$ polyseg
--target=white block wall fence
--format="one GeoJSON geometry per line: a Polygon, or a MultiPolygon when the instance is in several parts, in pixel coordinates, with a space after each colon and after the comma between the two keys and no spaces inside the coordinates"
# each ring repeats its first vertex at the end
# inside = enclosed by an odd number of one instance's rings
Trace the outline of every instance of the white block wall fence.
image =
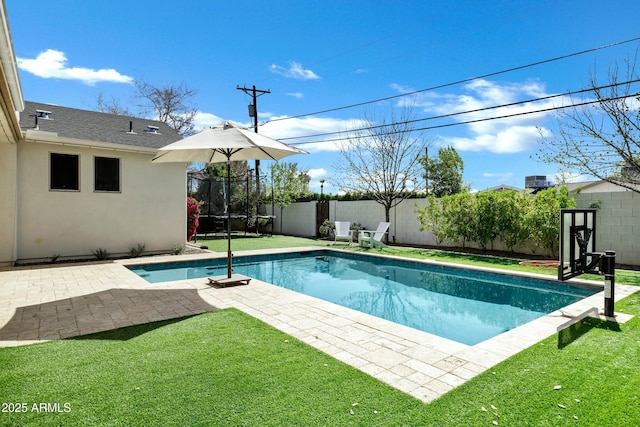
{"type": "MultiPolygon", "coordinates": [[[[614,250],[617,254],[616,263],[640,266],[640,194],[629,191],[621,192],[583,193],[577,196],[577,208],[587,208],[594,202],[600,202],[600,209],[596,212],[597,224],[597,251],[614,250]]],[[[420,232],[420,225],[415,212],[416,206],[423,207],[427,204],[425,199],[410,199],[402,202],[390,211],[389,241],[401,245],[417,245],[436,246],[436,240],[430,232],[420,232]]],[[[281,216],[280,208],[275,207],[275,215],[274,232],[288,235],[305,236],[316,236],[316,201],[308,202],[295,203],[283,209],[281,216]]],[[[375,229],[379,223],[385,220],[383,206],[373,201],[339,201],[331,200],[329,204],[329,221],[348,221],[361,224],[367,229],[375,229]]],[[[537,250],[530,245],[523,245],[514,249],[519,253],[528,254],[535,254],[537,250]]],[[[494,243],[493,250],[506,250],[499,243],[494,243]]],[[[271,213],[271,206],[266,209],[271,213]]]]}

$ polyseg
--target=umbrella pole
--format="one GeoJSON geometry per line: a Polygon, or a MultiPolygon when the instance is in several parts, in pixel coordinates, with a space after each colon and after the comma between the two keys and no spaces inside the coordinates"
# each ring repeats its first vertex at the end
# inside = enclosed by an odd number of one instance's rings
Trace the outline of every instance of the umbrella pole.
{"type": "Polygon", "coordinates": [[[231,215],[230,211],[231,203],[231,194],[230,171],[230,156],[227,156],[227,218],[227,238],[228,242],[227,265],[227,277],[230,278],[232,277],[232,263],[231,240],[231,215]]]}

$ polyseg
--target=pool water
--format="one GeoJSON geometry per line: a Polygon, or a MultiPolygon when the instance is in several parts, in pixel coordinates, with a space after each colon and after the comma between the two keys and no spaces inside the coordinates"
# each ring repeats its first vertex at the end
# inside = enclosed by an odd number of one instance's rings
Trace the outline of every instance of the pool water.
{"type": "MultiPolygon", "coordinates": [[[[597,289],[575,286],[550,280],[518,277],[510,275],[430,265],[418,262],[393,260],[385,258],[328,251],[314,251],[298,253],[234,258],[234,272],[385,319],[394,322],[469,345],[474,345],[596,293],[597,289]]],[[[166,264],[153,264],[131,267],[131,270],[151,283],[198,278],[226,274],[226,259],[166,264]]]]}

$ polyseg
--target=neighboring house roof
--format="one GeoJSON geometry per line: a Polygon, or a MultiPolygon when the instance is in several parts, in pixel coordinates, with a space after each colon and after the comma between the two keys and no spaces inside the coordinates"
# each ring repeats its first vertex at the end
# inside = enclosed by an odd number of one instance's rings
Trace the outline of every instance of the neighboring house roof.
{"type": "Polygon", "coordinates": [[[45,135],[49,135],[58,138],[80,140],[87,142],[94,142],[115,144],[156,149],[179,140],[183,137],[163,122],[152,120],[93,111],[77,109],[48,104],[25,101],[25,109],[20,118],[20,128],[27,133],[27,139],[36,139],[45,135]],[[45,115],[50,118],[36,116],[45,115]],[[153,133],[153,129],[157,129],[157,133],[153,133]],[[38,110],[46,113],[37,113],[38,110]]]}
{"type": "Polygon", "coordinates": [[[620,192],[633,191],[627,188],[602,180],[598,180],[596,181],[589,181],[573,183],[558,184],[557,186],[562,186],[566,187],[571,192],[575,192],[580,188],[582,193],[607,192],[620,192]]]}
{"type": "Polygon", "coordinates": [[[482,190],[477,191],[480,192],[499,192],[512,190],[518,192],[523,192],[524,190],[520,188],[515,187],[503,184],[496,186],[482,190]]]}

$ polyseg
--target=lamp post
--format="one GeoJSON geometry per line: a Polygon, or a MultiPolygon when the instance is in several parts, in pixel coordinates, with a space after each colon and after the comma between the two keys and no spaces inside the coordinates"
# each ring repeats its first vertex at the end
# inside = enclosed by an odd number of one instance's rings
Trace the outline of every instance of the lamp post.
{"type": "Polygon", "coordinates": [[[320,181],[321,187],[321,191],[320,198],[323,199],[323,188],[325,181],[326,180],[322,179],[320,181]]]}

